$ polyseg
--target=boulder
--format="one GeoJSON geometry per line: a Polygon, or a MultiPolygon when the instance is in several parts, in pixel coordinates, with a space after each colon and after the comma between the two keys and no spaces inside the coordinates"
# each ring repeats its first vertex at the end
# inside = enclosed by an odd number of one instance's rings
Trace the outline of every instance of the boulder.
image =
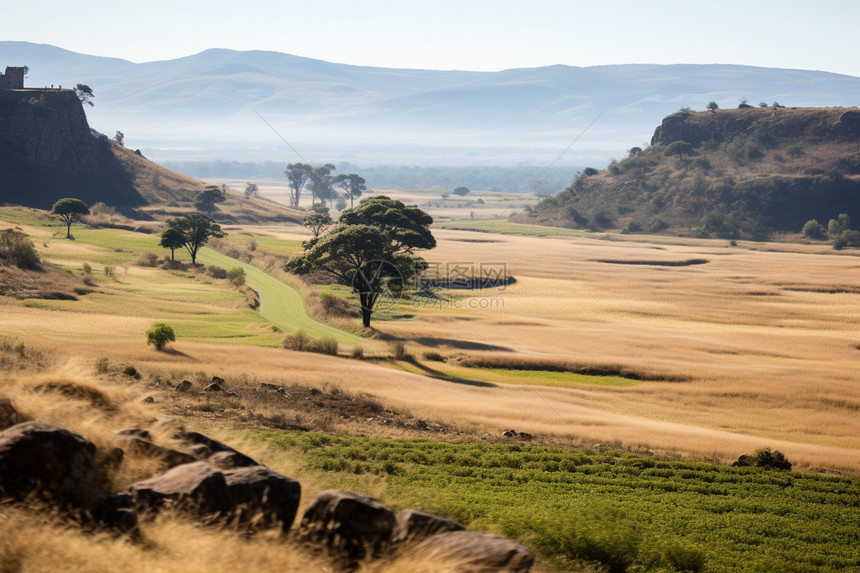
{"type": "Polygon", "coordinates": [[[10,497],[19,499],[34,491],[62,504],[80,504],[84,502],[93,477],[96,447],[92,442],[77,434],[62,428],[32,421],[20,423],[0,432],[0,497],[10,497]]]}
{"type": "Polygon", "coordinates": [[[305,541],[323,546],[334,556],[354,560],[362,559],[369,554],[378,555],[388,543],[396,521],[393,512],[379,501],[347,491],[337,490],[328,490],[319,494],[305,512],[300,525],[299,536],[305,541]]]}
{"type": "Polygon", "coordinates": [[[301,487],[299,482],[261,466],[254,466],[228,470],[223,472],[233,505],[233,517],[239,525],[247,525],[254,528],[261,527],[265,528],[280,527],[285,531],[289,530],[293,523],[299,506],[301,487]]]}
{"type": "Polygon", "coordinates": [[[391,539],[392,543],[397,544],[422,540],[427,537],[444,532],[465,530],[464,526],[454,521],[434,515],[407,509],[399,512],[395,515],[396,520],[391,539]]]}
{"type": "Polygon", "coordinates": [[[193,455],[161,446],[139,437],[131,435],[126,437],[128,445],[128,449],[147,457],[155,458],[159,458],[167,469],[181,465],[195,462],[198,460],[193,455]]]}
{"type": "Polygon", "coordinates": [[[520,544],[499,536],[466,531],[454,531],[432,536],[415,546],[413,554],[423,560],[449,562],[457,562],[457,571],[463,573],[474,573],[490,571],[502,571],[512,573],[527,573],[533,565],[535,558],[534,553],[520,544]]]}
{"type": "Polygon", "coordinates": [[[193,386],[191,382],[187,380],[183,380],[183,381],[177,384],[175,390],[179,392],[187,392],[191,390],[193,386]]]}
{"type": "Polygon", "coordinates": [[[180,435],[179,439],[187,444],[200,457],[209,457],[220,452],[225,452],[229,454],[230,464],[228,467],[245,467],[261,465],[251,458],[220,442],[202,434],[195,432],[184,432],[180,435]]]}
{"type": "Polygon", "coordinates": [[[133,484],[128,490],[133,499],[135,508],[142,513],[154,513],[166,507],[178,508],[182,511],[199,516],[226,515],[232,507],[231,499],[224,476],[221,472],[204,462],[195,462],[174,467],[164,474],[133,484]]]}
{"type": "Polygon", "coordinates": [[[15,409],[10,400],[4,397],[0,397],[0,430],[1,430],[25,421],[24,417],[15,409]]]}
{"type": "Polygon", "coordinates": [[[204,392],[222,392],[223,390],[221,386],[217,383],[213,382],[205,387],[204,388],[204,392]]]}
{"type": "Polygon", "coordinates": [[[138,523],[138,514],[132,509],[133,501],[132,496],[127,492],[121,492],[117,494],[103,496],[97,500],[92,509],[92,517],[99,523],[109,528],[122,533],[136,532],[138,523]]]}

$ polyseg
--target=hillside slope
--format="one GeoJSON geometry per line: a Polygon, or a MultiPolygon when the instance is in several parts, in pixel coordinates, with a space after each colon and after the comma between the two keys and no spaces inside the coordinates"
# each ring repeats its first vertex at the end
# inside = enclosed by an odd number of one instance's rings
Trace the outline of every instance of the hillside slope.
{"type": "Polygon", "coordinates": [[[646,149],[633,148],[626,159],[609,165],[605,171],[586,170],[563,192],[538,204],[524,219],[559,226],[601,228],[621,228],[631,232],[668,230],[677,232],[729,237],[743,236],[760,237],[775,231],[799,232],[805,221],[814,218],[825,222],[841,213],[860,217],[860,110],[853,108],[813,108],[749,107],[711,112],[678,112],[665,118],[646,149]]]}
{"type": "MultiPolygon", "coordinates": [[[[49,209],[60,197],[77,197],[89,204],[102,202],[129,216],[149,218],[192,211],[195,195],[205,186],[204,182],[170,170],[148,160],[139,153],[128,149],[89,128],[82,104],[73,90],[45,89],[0,90],[0,202],[49,209]]],[[[242,200],[238,194],[228,192],[228,200],[216,216],[219,220],[233,222],[268,220],[301,220],[301,214],[278,204],[260,199],[242,200]]]]}

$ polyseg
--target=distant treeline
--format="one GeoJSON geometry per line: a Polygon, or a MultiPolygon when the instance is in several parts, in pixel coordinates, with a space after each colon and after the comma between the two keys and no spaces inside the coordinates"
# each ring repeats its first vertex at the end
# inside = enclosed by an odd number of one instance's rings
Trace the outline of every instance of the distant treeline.
{"type": "MultiPolygon", "coordinates": [[[[465,167],[385,166],[364,167],[346,162],[339,162],[335,173],[359,173],[366,180],[368,188],[427,189],[451,190],[456,187],[463,186],[473,189],[513,192],[534,192],[549,195],[554,195],[569,185],[579,168],[553,168],[546,170],[532,166],[485,166],[465,167]]],[[[285,169],[287,164],[272,161],[262,162],[235,162],[217,160],[213,161],[163,161],[163,166],[200,179],[215,178],[244,179],[249,181],[272,180],[282,180],[286,184],[285,169]]]]}

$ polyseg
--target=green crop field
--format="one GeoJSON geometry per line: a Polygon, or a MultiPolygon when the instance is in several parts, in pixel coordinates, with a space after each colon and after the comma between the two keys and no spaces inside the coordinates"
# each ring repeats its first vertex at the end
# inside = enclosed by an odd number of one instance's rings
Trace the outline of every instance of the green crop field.
{"type": "Polygon", "coordinates": [[[338,436],[310,433],[269,432],[252,434],[273,449],[304,460],[305,469],[328,487],[343,487],[369,491],[400,507],[413,507],[452,518],[470,527],[506,535],[532,546],[548,563],[563,569],[575,568],[585,562],[602,566],[609,572],[644,571],[707,571],[711,572],[860,570],[860,479],[824,476],[699,462],[671,461],[606,451],[573,451],[513,443],[463,442],[459,443],[338,436]]]}

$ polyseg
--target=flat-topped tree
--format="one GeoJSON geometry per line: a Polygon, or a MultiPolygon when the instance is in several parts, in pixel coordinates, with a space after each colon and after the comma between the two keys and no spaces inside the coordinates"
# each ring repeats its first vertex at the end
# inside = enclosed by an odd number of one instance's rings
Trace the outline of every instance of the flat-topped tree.
{"type": "Polygon", "coordinates": [[[80,199],[74,198],[60,198],[52,207],[52,213],[60,216],[67,226],[67,238],[71,238],[70,233],[70,226],[74,221],[78,220],[80,216],[89,214],[90,212],[86,203],[80,199]]]}
{"type": "Polygon", "coordinates": [[[185,247],[192,259],[192,264],[196,265],[196,257],[200,248],[206,244],[210,238],[220,238],[227,235],[222,231],[219,225],[214,223],[206,216],[199,214],[191,214],[167,221],[168,227],[163,233],[161,245],[172,250],[180,246],[185,247]],[[172,247],[164,242],[164,238],[169,230],[170,244],[176,245],[172,247]]]}
{"type": "Polygon", "coordinates": [[[343,211],[337,225],[327,233],[304,243],[304,254],[288,262],[284,269],[301,275],[318,270],[327,272],[359,294],[363,326],[369,327],[374,306],[386,294],[396,294],[415,273],[426,267],[426,262],[413,253],[417,249],[432,249],[437,244],[429,228],[433,221],[432,217],[417,207],[411,207],[385,196],[363,199],[356,207],[343,211]]]}

